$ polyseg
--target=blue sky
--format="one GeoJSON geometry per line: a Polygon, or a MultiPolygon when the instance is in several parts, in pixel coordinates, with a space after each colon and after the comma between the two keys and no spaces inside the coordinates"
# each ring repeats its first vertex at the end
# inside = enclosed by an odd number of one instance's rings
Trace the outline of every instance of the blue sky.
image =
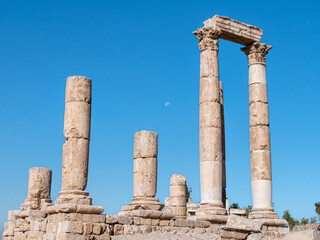
{"type": "MultiPolygon", "coordinates": [[[[320,201],[320,193],[318,189],[320,162],[319,152],[320,56],[320,5],[318,1],[158,1],[29,1],[1,0],[0,5],[0,47],[1,93],[0,124],[1,128],[0,149],[1,154],[0,187],[2,192],[0,200],[0,225],[7,219],[7,210],[19,208],[27,194],[28,169],[37,166],[53,169],[52,200],[56,199],[61,186],[61,172],[63,136],[64,96],[66,77],[73,75],[89,76],[93,81],[93,97],[88,190],[95,205],[104,205],[105,213],[116,214],[132,197],[133,134],[140,130],[151,130],[159,133],[158,182],[157,195],[162,202],[169,194],[169,179],[173,173],[186,174],[188,185],[192,186],[192,197],[195,202],[200,201],[199,182],[198,111],[199,83],[199,51],[196,38],[191,32],[203,26],[202,22],[216,14],[223,15],[260,27],[265,31],[261,41],[274,46],[267,56],[267,73],[270,119],[273,179],[273,199],[276,211],[281,215],[288,208],[296,219],[314,216],[314,203],[320,201]]],[[[227,170],[227,194],[231,203],[236,202],[243,206],[252,205],[251,194],[249,145],[248,80],[247,57],[239,50],[242,46],[221,40],[219,53],[220,77],[224,84],[227,170]]]]}

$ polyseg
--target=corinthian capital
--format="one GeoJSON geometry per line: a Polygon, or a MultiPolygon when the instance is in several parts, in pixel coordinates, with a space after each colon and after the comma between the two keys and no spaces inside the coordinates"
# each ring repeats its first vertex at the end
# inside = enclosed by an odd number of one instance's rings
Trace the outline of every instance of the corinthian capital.
{"type": "Polygon", "coordinates": [[[248,57],[249,64],[256,63],[265,63],[266,57],[266,55],[268,52],[272,47],[271,45],[266,45],[265,43],[255,42],[243,48],[241,48],[241,52],[242,50],[248,57]]]}
{"type": "Polygon", "coordinates": [[[209,50],[219,51],[218,50],[219,37],[221,33],[221,31],[216,27],[202,27],[204,28],[199,28],[195,31],[192,33],[197,36],[197,38],[199,41],[199,47],[200,51],[209,50]]]}

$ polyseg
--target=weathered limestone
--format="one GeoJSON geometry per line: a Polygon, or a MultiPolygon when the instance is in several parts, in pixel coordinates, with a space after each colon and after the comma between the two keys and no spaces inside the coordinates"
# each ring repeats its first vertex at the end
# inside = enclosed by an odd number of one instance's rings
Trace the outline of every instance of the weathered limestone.
{"type": "Polygon", "coordinates": [[[214,17],[205,21],[204,24],[207,28],[208,27],[218,28],[221,32],[220,38],[226,40],[237,43],[243,45],[247,45],[254,42],[259,42],[261,39],[263,31],[259,28],[233,19],[228,18],[230,17],[215,15],[214,17]]]}
{"type": "Polygon", "coordinates": [[[48,206],[53,204],[51,204],[51,199],[50,195],[51,191],[51,186],[52,170],[51,170],[47,168],[38,167],[34,167],[29,170],[28,191],[28,195],[25,201],[26,202],[21,205],[21,210],[38,209],[38,210],[43,209],[44,209],[48,206]]]}
{"type": "Polygon", "coordinates": [[[143,130],[135,133],[134,138],[134,150],[133,173],[133,198],[131,203],[127,206],[122,207],[122,211],[130,211],[140,209],[160,211],[163,206],[155,196],[157,189],[157,164],[158,142],[158,135],[156,132],[148,131],[143,130]]]}
{"type": "Polygon", "coordinates": [[[60,212],[102,213],[104,208],[97,206],[91,206],[92,200],[88,195],[90,194],[84,191],[87,184],[89,154],[90,132],[91,110],[91,90],[92,82],[89,78],[81,76],[71,76],[73,77],[68,77],[66,86],[65,107],[64,130],[64,134],[66,141],[63,147],[62,180],[62,186],[59,197],[56,201],[57,206],[50,207],[47,211],[51,213],[60,212]]]}
{"type": "Polygon", "coordinates": [[[186,182],[186,177],[183,175],[177,174],[175,174],[171,177],[170,182],[170,197],[165,199],[165,208],[166,210],[171,211],[175,214],[176,218],[186,218],[187,214],[187,201],[186,196],[187,198],[186,189],[187,189],[186,182]]]}
{"type": "Polygon", "coordinates": [[[272,187],[271,164],[270,133],[269,126],[268,103],[267,95],[266,68],[265,60],[267,53],[272,47],[262,43],[255,42],[241,49],[248,57],[249,65],[249,92],[250,136],[250,148],[251,170],[252,191],[253,203],[253,208],[249,216],[251,218],[278,218],[278,215],[274,211],[272,205],[272,187]]]}
{"type": "Polygon", "coordinates": [[[200,131],[199,135],[200,139],[200,166],[201,200],[201,206],[196,215],[219,214],[226,214],[222,198],[223,192],[223,159],[222,136],[222,128],[221,124],[222,116],[221,109],[219,73],[218,60],[218,44],[221,31],[215,26],[211,26],[207,27],[206,24],[203,28],[199,28],[194,33],[199,41],[199,48],[201,52],[200,59],[200,103],[199,107],[200,121],[200,131]]]}

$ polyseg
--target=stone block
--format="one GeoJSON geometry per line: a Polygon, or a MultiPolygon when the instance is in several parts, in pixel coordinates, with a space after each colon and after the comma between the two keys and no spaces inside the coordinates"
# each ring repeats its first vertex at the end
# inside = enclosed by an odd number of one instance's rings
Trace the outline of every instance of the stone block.
{"type": "Polygon", "coordinates": [[[220,99],[220,93],[218,77],[201,77],[200,80],[200,104],[207,102],[215,102],[219,103],[220,99]]]}
{"type": "Polygon", "coordinates": [[[194,221],[192,220],[178,219],[176,220],[175,221],[175,226],[178,227],[188,227],[193,228],[194,226],[194,221]]]}
{"type": "Polygon", "coordinates": [[[169,226],[170,222],[170,220],[160,220],[159,225],[160,226],[169,226]]]}
{"type": "MultiPolygon", "coordinates": [[[[200,55],[200,78],[209,77],[216,77],[216,81],[218,76],[219,78],[218,60],[217,53],[216,51],[202,51],[200,55]]],[[[219,84],[218,87],[218,89],[220,92],[219,88],[219,84]]]]}
{"type": "Polygon", "coordinates": [[[263,125],[269,126],[269,119],[268,104],[260,102],[254,102],[250,104],[249,110],[250,126],[254,126],[263,125]]]}
{"type": "Polygon", "coordinates": [[[271,170],[271,155],[270,151],[266,150],[262,150],[264,151],[253,151],[250,153],[251,173],[251,179],[254,180],[270,180],[272,179],[271,170]]]}
{"type": "Polygon", "coordinates": [[[110,224],[118,223],[118,216],[116,215],[105,215],[105,219],[106,219],[105,223],[110,224]]]}
{"type": "Polygon", "coordinates": [[[118,218],[118,222],[123,225],[129,225],[133,223],[133,219],[132,217],[120,216],[118,218]]]}
{"type": "Polygon", "coordinates": [[[214,102],[204,102],[200,104],[199,108],[199,112],[200,120],[199,119],[200,128],[205,127],[210,127],[221,128],[221,107],[220,103],[214,102]]]}
{"type": "Polygon", "coordinates": [[[250,151],[263,150],[269,150],[270,152],[270,131],[268,126],[251,126],[250,129],[250,151]]]}
{"type": "Polygon", "coordinates": [[[200,161],[217,161],[222,162],[222,156],[221,133],[221,129],[212,127],[208,128],[200,128],[199,132],[200,142],[200,150],[199,148],[200,154],[200,161]]]}
{"type": "Polygon", "coordinates": [[[254,103],[252,102],[257,102],[268,103],[267,89],[267,85],[262,83],[257,83],[255,84],[250,84],[249,87],[249,104],[254,103]]]}
{"type": "Polygon", "coordinates": [[[86,188],[87,180],[88,165],[89,149],[89,141],[84,139],[69,138],[63,146],[63,151],[62,174],[62,190],[78,190],[82,191],[86,188]]]}
{"type": "Polygon", "coordinates": [[[160,220],[161,219],[152,219],[151,221],[151,225],[154,226],[159,226],[160,220]]]}
{"type": "Polygon", "coordinates": [[[134,226],[132,225],[124,225],[123,228],[124,235],[133,235],[135,233],[132,227],[134,226]]]}
{"type": "Polygon", "coordinates": [[[93,223],[84,223],[83,225],[83,229],[85,236],[87,234],[91,234],[93,231],[93,223]]]}
{"type": "Polygon", "coordinates": [[[157,157],[158,149],[158,134],[155,132],[143,130],[143,131],[136,132],[134,136],[134,158],[155,158],[157,157]]]}
{"type": "Polygon", "coordinates": [[[221,230],[221,238],[222,240],[227,239],[235,239],[239,240],[246,239],[246,238],[249,234],[248,232],[228,231],[230,230],[221,230]]]}
{"type": "Polygon", "coordinates": [[[106,215],[100,214],[83,214],[83,222],[100,223],[105,223],[106,221],[106,215]]]}
{"type": "Polygon", "coordinates": [[[114,235],[123,235],[124,233],[124,229],[123,225],[117,224],[115,224],[114,227],[114,235]]]}
{"type": "Polygon", "coordinates": [[[65,104],[64,126],[64,135],[66,139],[73,138],[79,138],[90,139],[90,132],[91,110],[91,105],[84,102],[69,102],[65,104]]]}
{"type": "Polygon", "coordinates": [[[93,234],[94,234],[98,235],[102,233],[102,228],[101,224],[95,223],[93,225],[93,232],[92,230],[93,234]]]}
{"type": "Polygon", "coordinates": [[[142,234],[146,234],[151,232],[152,230],[151,226],[139,226],[140,229],[142,234]]]}
{"type": "Polygon", "coordinates": [[[258,221],[253,221],[253,220],[242,217],[235,215],[230,215],[228,218],[226,226],[229,227],[240,229],[252,229],[261,230],[262,226],[262,223],[258,221]]]}
{"type": "Polygon", "coordinates": [[[86,77],[80,76],[72,76],[67,78],[66,89],[66,95],[65,102],[85,102],[91,104],[91,96],[92,80],[86,77]]]}
{"type": "Polygon", "coordinates": [[[210,222],[208,221],[194,221],[194,227],[197,228],[206,228],[210,227],[210,222]]]}
{"type": "MultiPolygon", "coordinates": [[[[133,193],[134,198],[143,197],[151,197],[151,198],[155,197],[157,188],[157,158],[136,158],[135,157],[134,162],[133,180],[134,178],[133,187],[134,190],[133,193]]],[[[147,201],[145,205],[148,205],[147,201]]]]}

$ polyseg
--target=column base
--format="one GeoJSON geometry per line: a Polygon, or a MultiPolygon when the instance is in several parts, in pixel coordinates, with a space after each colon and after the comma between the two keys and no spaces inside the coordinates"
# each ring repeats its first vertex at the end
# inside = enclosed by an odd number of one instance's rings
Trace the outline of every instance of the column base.
{"type": "Polygon", "coordinates": [[[273,208],[269,208],[271,209],[252,209],[250,213],[249,214],[249,219],[279,219],[279,217],[277,213],[276,212],[275,213],[273,208]]]}
{"type": "Polygon", "coordinates": [[[224,207],[223,209],[223,205],[213,204],[206,203],[202,203],[201,202],[200,207],[196,212],[196,216],[214,215],[227,215],[227,211],[224,207]]]}
{"type": "Polygon", "coordinates": [[[31,198],[26,198],[25,202],[20,206],[20,210],[22,211],[29,210],[44,210],[49,206],[53,206],[52,201],[51,199],[47,199],[31,198]]]}
{"type": "Polygon", "coordinates": [[[48,214],[59,213],[80,213],[95,214],[99,214],[103,212],[105,209],[101,206],[93,206],[92,203],[92,198],[90,197],[88,192],[79,190],[63,190],[59,192],[59,196],[56,200],[54,206],[51,206],[47,208],[47,212],[48,214]]]}
{"type": "Polygon", "coordinates": [[[163,204],[161,204],[157,198],[147,197],[143,197],[139,198],[133,198],[131,203],[128,204],[128,206],[124,206],[122,207],[122,211],[129,211],[141,209],[146,210],[152,210],[159,211],[163,208],[163,204]]]}
{"type": "Polygon", "coordinates": [[[69,203],[87,205],[92,205],[92,199],[93,198],[89,197],[89,192],[78,190],[63,190],[59,192],[59,196],[56,200],[55,204],[62,204],[69,203]]]}

